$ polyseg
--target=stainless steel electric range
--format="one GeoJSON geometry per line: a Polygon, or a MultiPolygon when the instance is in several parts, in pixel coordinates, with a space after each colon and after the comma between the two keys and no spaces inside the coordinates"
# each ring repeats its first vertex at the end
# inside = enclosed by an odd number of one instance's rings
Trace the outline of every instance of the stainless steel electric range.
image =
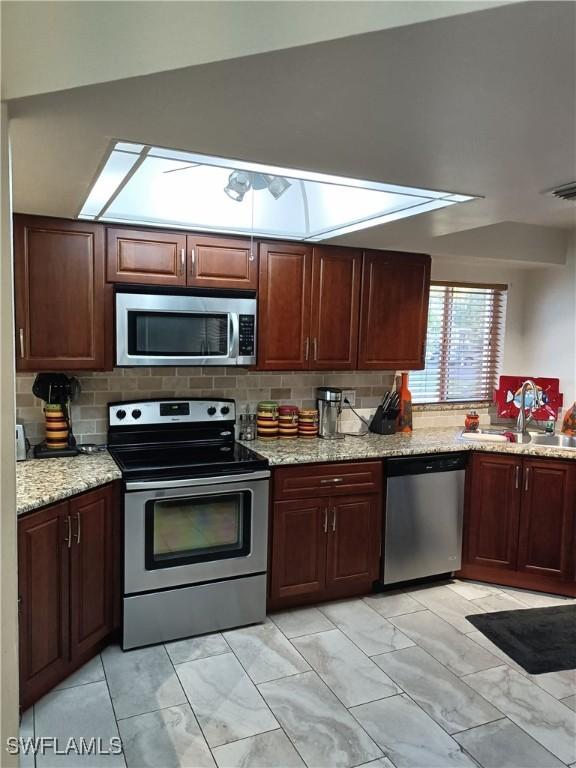
{"type": "Polygon", "coordinates": [[[124,556],[123,649],[127,649],[263,621],[265,617],[266,588],[269,473],[267,461],[234,440],[235,404],[233,400],[186,399],[143,400],[109,403],[108,449],[123,473],[124,487],[124,556]]]}

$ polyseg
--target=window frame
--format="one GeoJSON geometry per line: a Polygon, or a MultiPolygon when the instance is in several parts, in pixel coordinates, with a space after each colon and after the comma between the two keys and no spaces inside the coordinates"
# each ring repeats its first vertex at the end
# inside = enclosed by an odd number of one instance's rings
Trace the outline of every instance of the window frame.
{"type": "MultiPolygon", "coordinates": [[[[502,365],[505,339],[507,305],[509,285],[502,283],[486,283],[452,280],[432,280],[430,284],[430,296],[434,287],[438,286],[448,288],[467,288],[493,291],[492,306],[492,321],[489,332],[490,344],[496,344],[496,351],[486,359],[493,363],[493,379],[487,388],[493,389],[497,384],[502,365]],[[501,306],[497,307],[497,302],[502,302],[501,306]]],[[[450,341],[445,339],[446,329],[452,328],[451,317],[454,298],[454,292],[447,292],[442,311],[442,320],[440,362],[438,366],[439,376],[436,399],[416,399],[413,392],[413,402],[416,407],[423,406],[459,406],[464,407],[471,402],[478,406],[486,405],[492,402],[492,398],[485,392],[486,398],[478,397],[477,393],[471,393],[470,396],[458,399],[448,399],[449,389],[448,377],[449,373],[448,365],[450,358],[450,341]]],[[[411,377],[423,375],[427,368],[411,372],[411,377]]],[[[426,355],[429,341],[429,315],[428,320],[426,339],[426,355]]]]}

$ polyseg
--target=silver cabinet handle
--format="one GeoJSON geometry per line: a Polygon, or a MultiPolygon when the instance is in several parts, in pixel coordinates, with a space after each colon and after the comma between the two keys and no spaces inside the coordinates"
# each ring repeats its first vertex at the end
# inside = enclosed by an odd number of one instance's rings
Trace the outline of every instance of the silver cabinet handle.
{"type": "Polygon", "coordinates": [[[181,247],[180,256],[180,275],[184,275],[185,263],[185,249],[181,247]]]}
{"type": "Polygon", "coordinates": [[[313,360],[315,361],[317,360],[317,356],[318,346],[317,339],[315,336],[313,339],[313,360]]]}
{"type": "Polygon", "coordinates": [[[24,329],[20,327],[19,332],[19,339],[20,353],[20,357],[23,358],[25,357],[24,346],[24,329]]]}
{"type": "Polygon", "coordinates": [[[332,531],[334,532],[336,531],[337,511],[337,506],[332,509],[333,516],[332,521],[332,531]]]}
{"type": "Polygon", "coordinates": [[[71,518],[69,514],[66,518],[67,532],[67,536],[64,540],[67,544],[68,548],[71,548],[72,539],[72,535],[71,518]]]}
{"type": "Polygon", "coordinates": [[[323,525],[324,533],[327,533],[328,527],[328,508],[324,508],[324,523],[323,525]]]}
{"type": "Polygon", "coordinates": [[[81,517],[80,513],[77,513],[76,516],[77,524],[76,539],[76,543],[80,545],[81,535],[81,517]]]}
{"type": "Polygon", "coordinates": [[[528,467],[526,468],[525,479],[525,485],[524,489],[526,493],[529,489],[529,479],[530,467],[528,467]]]}
{"type": "Polygon", "coordinates": [[[516,465],[515,472],[515,488],[518,489],[519,487],[519,479],[520,469],[520,465],[516,465]]]}
{"type": "Polygon", "coordinates": [[[309,337],[306,337],[305,342],[305,354],[304,352],[305,361],[309,361],[309,351],[310,341],[309,337]]]}
{"type": "Polygon", "coordinates": [[[195,248],[191,248],[191,273],[193,277],[195,274],[195,248]]]}
{"type": "Polygon", "coordinates": [[[344,482],[344,478],[340,477],[334,477],[332,478],[324,478],[320,479],[320,483],[323,484],[338,484],[344,482]]]}

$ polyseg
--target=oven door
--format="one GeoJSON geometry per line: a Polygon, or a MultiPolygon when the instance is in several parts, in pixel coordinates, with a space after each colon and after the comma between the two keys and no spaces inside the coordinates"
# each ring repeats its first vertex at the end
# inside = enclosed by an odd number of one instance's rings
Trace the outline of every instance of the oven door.
{"type": "Polygon", "coordinates": [[[250,347],[249,352],[255,349],[252,338],[256,311],[256,299],[224,298],[174,294],[147,294],[119,291],[116,295],[116,365],[123,366],[243,365],[255,363],[255,355],[246,355],[245,330],[246,318],[251,318],[249,325],[252,331],[249,335],[250,347]]]}
{"type": "Polygon", "coordinates": [[[212,581],[265,572],[267,567],[268,497],[270,472],[262,471],[242,475],[174,481],[166,488],[166,482],[127,482],[125,498],[125,594],[212,581]]]}

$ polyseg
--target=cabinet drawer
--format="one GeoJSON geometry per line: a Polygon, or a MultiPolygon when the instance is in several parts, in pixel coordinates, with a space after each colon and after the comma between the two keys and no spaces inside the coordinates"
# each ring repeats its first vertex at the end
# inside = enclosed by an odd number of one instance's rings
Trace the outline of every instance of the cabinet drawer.
{"type": "Polygon", "coordinates": [[[274,470],[274,500],[286,500],[319,496],[329,496],[358,493],[380,492],[382,482],[382,461],[368,462],[336,463],[279,468],[274,470]]]}

